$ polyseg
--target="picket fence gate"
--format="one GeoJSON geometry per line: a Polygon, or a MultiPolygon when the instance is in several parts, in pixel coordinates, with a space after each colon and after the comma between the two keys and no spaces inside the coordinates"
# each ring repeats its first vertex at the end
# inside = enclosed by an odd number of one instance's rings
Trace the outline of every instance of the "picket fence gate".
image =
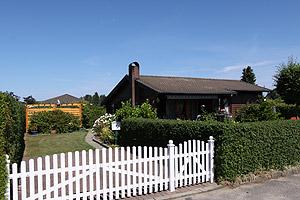
{"type": "Polygon", "coordinates": [[[126,147],[90,150],[89,151],[62,153],[21,162],[20,167],[15,163],[11,165],[7,156],[9,175],[7,189],[7,197],[14,200],[55,199],[69,200],[78,199],[117,199],[167,190],[172,191],[176,188],[206,182],[213,182],[214,176],[213,170],[214,144],[213,137],[210,137],[207,143],[199,140],[191,140],[175,146],[171,139],[166,148],[158,147],[126,147]]]}

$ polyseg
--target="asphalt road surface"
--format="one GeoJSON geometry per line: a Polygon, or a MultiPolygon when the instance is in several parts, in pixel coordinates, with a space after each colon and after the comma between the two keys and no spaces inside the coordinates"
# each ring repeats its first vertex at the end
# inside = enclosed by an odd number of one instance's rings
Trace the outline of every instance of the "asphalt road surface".
{"type": "Polygon", "coordinates": [[[228,188],[224,188],[210,192],[197,194],[192,196],[188,196],[180,199],[191,200],[300,200],[300,174],[296,174],[298,175],[294,175],[282,178],[277,179],[269,180],[263,183],[255,184],[251,184],[245,185],[232,189],[228,188]]]}

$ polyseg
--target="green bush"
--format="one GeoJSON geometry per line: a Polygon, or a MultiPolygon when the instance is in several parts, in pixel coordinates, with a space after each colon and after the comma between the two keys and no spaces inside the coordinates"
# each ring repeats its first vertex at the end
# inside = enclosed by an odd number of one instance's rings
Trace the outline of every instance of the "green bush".
{"type": "Polygon", "coordinates": [[[87,104],[83,106],[83,119],[82,121],[83,127],[88,128],[92,128],[93,125],[96,119],[97,119],[101,116],[106,112],[104,107],[95,105],[87,104]]]}
{"type": "Polygon", "coordinates": [[[80,129],[80,123],[79,118],[69,113],[64,112],[60,110],[55,110],[53,111],[43,112],[39,112],[32,115],[29,127],[29,131],[36,131],[39,133],[50,133],[52,129],[53,130],[54,130],[58,133],[63,133],[72,132],[80,129]]]}
{"type": "Polygon", "coordinates": [[[115,136],[112,130],[108,127],[103,127],[101,130],[101,132],[97,133],[97,135],[102,142],[109,145],[114,144],[115,140],[115,136]]]}
{"type": "Polygon", "coordinates": [[[281,115],[277,112],[276,111],[276,103],[273,101],[265,101],[258,104],[253,104],[245,105],[241,107],[236,114],[236,118],[235,116],[236,121],[243,122],[249,122],[264,121],[275,120],[279,119],[279,115],[281,115]]]}
{"type": "Polygon", "coordinates": [[[293,104],[289,104],[281,103],[276,105],[276,111],[280,113],[280,117],[284,118],[285,119],[291,119],[293,117],[300,116],[300,106],[297,106],[293,104]]]}
{"type": "Polygon", "coordinates": [[[0,200],[4,199],[4,195],[6,190],[7,175],[5,154],[8,154],[12,163],[18,163],[22,160],[24,148],[24,144],[25,122],[25,106],[20,102],[19,102],[17,97],[11,93],[4,93],[0,92],[0,200]]]}
{"type": "Polygon", "coordinates": [[[1,153],[0,158],[0,200],[4,200],[6,198],[4,198],[6,190],[7,182],[7,176],[6,161],[5,154],[1,153]]]}
{"type": "Polygon", "coordinates": [[[24,148],[25,118],[25,106],[20,102],[18,100],[12,93],[0,93],[0,137],[3,138],[3,144],[5,153],[9,155],[12,163],[21,161],[23,156],[24,148]]]}
{"type": "Polygon", "coordinates": [[[207,141],[210,135],[216,139],[215,154],[215,174],[218,181],[226,180],[233,181],[236,177],[260,170],[279,169],[289,165],[294,165],[300,162],[300,121],[291,121],[287,120],[258,122],[238,123],[206,122],[192,121],[137,119],[127,119],[122,121],[122,125],[119,143],[123,146],[161,146],[166,147],[168,140],[172,139],[175,144],[191,139],[197,139],[207,141]]]}
{"type": "Polygon", "coordinates": [[[124,102],[122,102],[122,107],[117,110],[115,114],[116,118],[119,120],[121,120],[129,118],[145,118],[156,119],[157,117],[157,113],[155,109],[150,105],[148,101],[144,102],[142,105],[138,105],[134,107],[132,107],[131,103],[128,101],[124,102]]]}

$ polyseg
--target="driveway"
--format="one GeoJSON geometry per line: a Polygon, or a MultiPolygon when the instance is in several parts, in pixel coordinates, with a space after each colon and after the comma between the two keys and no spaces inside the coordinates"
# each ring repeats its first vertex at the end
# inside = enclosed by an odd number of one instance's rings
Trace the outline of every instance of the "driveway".
{"type": "Polygon", "coordinates": [[[228,188],[224,188],[206,193],[202,193],[190,196],[187,196],[180,199],[191,200],[233,200],[300,200],[300,174],[296,174],[298,175],[294,175],[282,178],[270,180],[263,183],[255,184],[249,184],[245,185],[232,189],[228,188]]]}

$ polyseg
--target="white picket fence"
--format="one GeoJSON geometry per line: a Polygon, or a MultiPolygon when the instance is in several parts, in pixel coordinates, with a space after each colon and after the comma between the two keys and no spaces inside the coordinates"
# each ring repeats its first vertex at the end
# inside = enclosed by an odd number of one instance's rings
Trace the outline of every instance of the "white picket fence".
{"type": "Polygon", "coordinates": [[[188,141],[175,147],[171,139],[166,148],[158,147],[136,147],[99,149],[72,153],[63,154],[41,157],[34,159],[30,159],[29,162],[22,161],[20,167],[16,163],[7,165],[10,172],[7,193],[8,199],[18,200],[49,199],[116,199],[152,193],[165,190],[174,191],[176,187],[181,187],[206,182],[212,182],[214,177],[213,168],[214,141],[211,136],[207,143],[196,140],[188,141]]]}

